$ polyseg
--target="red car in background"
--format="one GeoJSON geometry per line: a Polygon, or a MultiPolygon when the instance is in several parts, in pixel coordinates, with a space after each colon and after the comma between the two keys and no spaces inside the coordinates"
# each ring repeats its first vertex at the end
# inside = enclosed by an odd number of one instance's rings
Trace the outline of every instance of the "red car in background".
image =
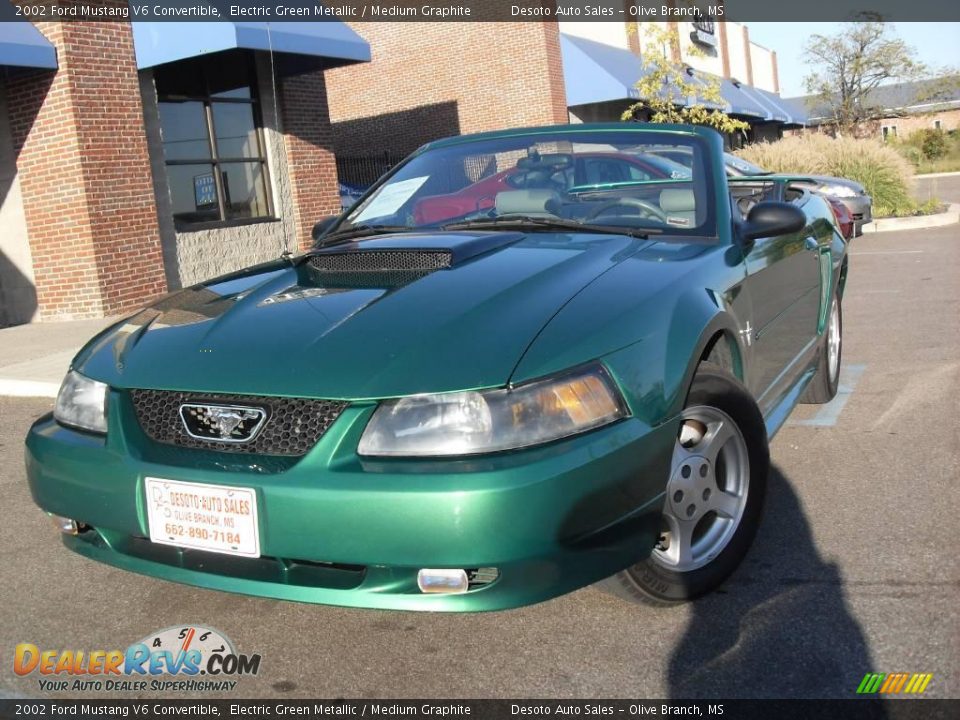
{"type": "Polygon", "coordinates": [[[692,178],[691,169],[667,158],[651,155],[616,153],[580,153],[575,156],[559,153],[554,155],[544,154],[521,158],[515,166],[488,176],[454,193],[433,196],[422,199],[412,210],[416,224],[432,224],[462,217],[471,213],[494,208],[497,194],[505,191],[525,189],[550,189],[562,194],[571,188],[607,185],[615,183],[668,179],[680,180],[692,178]]]}

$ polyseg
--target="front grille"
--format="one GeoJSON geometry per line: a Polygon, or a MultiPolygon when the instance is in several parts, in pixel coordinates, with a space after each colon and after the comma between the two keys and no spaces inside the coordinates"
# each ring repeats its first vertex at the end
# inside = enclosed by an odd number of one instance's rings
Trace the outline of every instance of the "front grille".
{"type": "Polygon", "coordinates": [[[181,447],[239,453],[285,456],[301,456],[307,453],[339,416],[348,403],[313,399],[242,395],[202,394],[176,391],[132,390],[131,397],[138,421],[145,433],[156,442],[181,447]],[[183,405],[208,405],[259,409],[266,413],[266,418],[258,432],[247,441],[221,441],[192,437],[186,430],[180,411],[183,405]]]}
{"type": "Polygon", "coordinates": [[[363,250],[361,251],[320,253],[311,257],[309,262],[312,268],[322,273],[362,273],[366,272],[381,273],[390,271],[397,272],[428,272],[451,267],[452,253],[447,250],[438,251],[428,250],[363,250]]]}

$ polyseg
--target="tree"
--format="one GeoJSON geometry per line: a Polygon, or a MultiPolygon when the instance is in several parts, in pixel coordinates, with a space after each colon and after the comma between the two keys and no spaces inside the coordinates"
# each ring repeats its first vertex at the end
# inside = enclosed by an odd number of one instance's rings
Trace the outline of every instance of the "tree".
{"type": "MultiPolygon", "coordinates": [[[[915,50],[900,39],[891,36],[887,23],[867,20],[851,23],[837,34],[829,36],[816,34],[809,39],[804,50],[805,60],[817,70],[805,78],[806,90],[813,95],[812,103],[828,109],[834,123],[841,129],[851,130],[860,122],[881,118],[884,109],[871,102],[871,93],[883,83],[894,80],[905,81],[918,79],[927,72],[927,68],[917,60],[915,50]]],[[[922,102],[925,98],[917,98],[912,102],[922,102]]]]}
{"type": "MultiPolygon", "coordinates": [[[[635,85],[642,100],[628,107],[622,115],[622,120],[632,120],[642,112],[649,112],[651,123],[679,123],[711,126],[724,134],[748,130],[749,123],[732,118],[719,108],[726,104],[721,95],[719,78],[705,74],[695,75],[687,72],[687,68],[672,59],[679,56],[679,35],[675,27],[667,23],[643,23],[644,37],[641,41],[643,45],[644,75],[635,85]]],[[[703,55],[699,48],[691,48],[689,52],[694,56],[703,55]]]]}

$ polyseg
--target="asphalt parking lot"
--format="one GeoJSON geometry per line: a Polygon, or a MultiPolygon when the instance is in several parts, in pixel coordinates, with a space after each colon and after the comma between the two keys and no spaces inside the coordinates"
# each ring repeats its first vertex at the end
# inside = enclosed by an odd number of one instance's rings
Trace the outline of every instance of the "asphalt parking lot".
{"type": "Polygon", "coordinates": [[[631,606],[593,587],[537,606],[501,613],[453,616],[353,610],[270,601],[178,586],[98,565],[65,551],[48,521],[30,500],[22,466],[22,439],[31,420],[52,408],[49,400],[0,398],[0,564],[0,696],[38,697],[37,679],[14,676],[11,657],[14,644],[28,641],[47,648],[108,649],[123,647],[152,631],[181,623],[201,623],[224,631],[242,652],[262,654],[261,674],[241,681],[233,697],[626,697],[851,697],[866,672],[930,672],[934,677],[925,694],[936,697],[960,697],[960,563],[957,550],[960,545],[960,429],[955,416],[960,385],[960,228],[955,226],[933,230],[870,235],[854,241],[844,311],[845,336],[843,393],[830,407],[802,407],[772,443],[773,471],[766,515],[752,552],[722,590],[690,606],[661,609],[631,606]]]}

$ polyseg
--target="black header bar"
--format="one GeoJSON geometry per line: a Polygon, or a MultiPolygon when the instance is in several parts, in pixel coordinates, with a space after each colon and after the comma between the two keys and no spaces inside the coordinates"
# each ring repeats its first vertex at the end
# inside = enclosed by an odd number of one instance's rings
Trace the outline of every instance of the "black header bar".
{"type": "Polygon", "coordinates": [[[314,0],[129,0],[11,0],[11,5],[5,0],[0,3],[0,21],[23,19],[38,21],[48,20],[178,21],[253,21],[286,22],[321,21],[374,22],[392,21],[491,22],[496,21],[541,22],[545,20],[610,22],[655,20],[764,22],[769,21],[847,21],[866,16],[891,21],[960,21],[960,2],[953,0],[806,0],[802,2],[786,2],[779,0],[331,0],[325,3],[314,0]]]}
{"type": "Polygon", "coordinates": [[[14,699],[0,700],[0,718],[30,718],[34,720],[115,717],[138,718],[279,718],[423,718],[431,720],[449,720],[453,718],[475,718],[485,720],[513,720],[527,718],[684,718],[713,718],[717,720],[813,720],[841,718],[845,720],[876,720],[891,718],[899,720],[945,720],[960,715],[960,700],[900,699],[887,701],[875,699],[829,700],[519,700],[429,700],[425,699],[381,700],[318,699],[312,700],[243,699],[239,700],[122,700],[79,698],[68,700],[14,699]]]}

